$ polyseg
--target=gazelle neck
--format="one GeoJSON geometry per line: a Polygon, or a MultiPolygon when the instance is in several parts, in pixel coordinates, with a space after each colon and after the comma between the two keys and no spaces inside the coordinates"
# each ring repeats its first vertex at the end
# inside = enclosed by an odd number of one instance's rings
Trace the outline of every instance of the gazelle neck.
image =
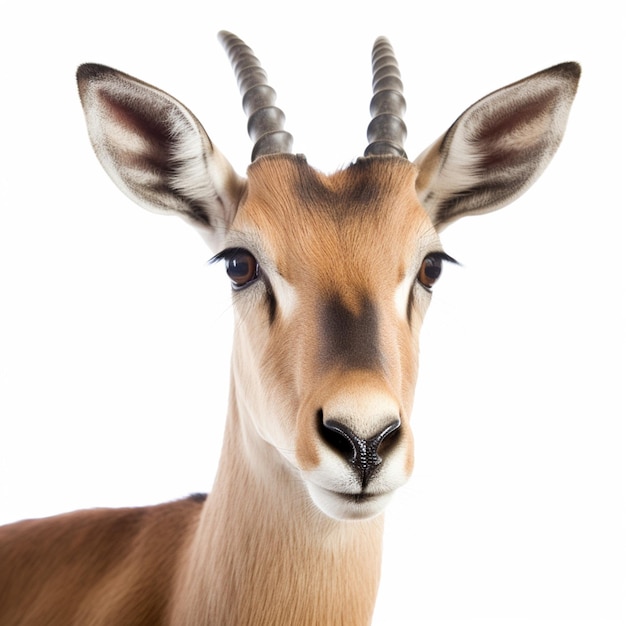
{"type": "Polygon", "coordinates": [[[383,522],[382,515],[370,520],[348,522],[332,520],[312,505],[304,486],[275,449],[259,437],[246,414],[246,408],[237,402],[237,390],[233,386],[220,463],[212,493],[206,502],[195,535],[191,538],[179,582],[179,606],[174,607],[177,623],[198,626],[202,624],[276,626],[283,624],[363,626],[370,623],[380,576],[383,522]],[[179,612],[186,617],[179,621],[179,612]]]}

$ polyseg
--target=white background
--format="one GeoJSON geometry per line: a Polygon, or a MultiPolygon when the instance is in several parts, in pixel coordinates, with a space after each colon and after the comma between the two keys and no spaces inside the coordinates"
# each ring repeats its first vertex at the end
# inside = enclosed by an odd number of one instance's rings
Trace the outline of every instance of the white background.
{"type": "Polygon", "coordinates": [[[384,569],[375,621],[376,625],[624,624],[624,464],[622,338],[624,170],[623,103],[623,22],[615,2],[377,2],[282,3],[277,0],[226,2],[108,0],[104,3],[37,1],[5,4],[0,11],[1,92],[0,187],[0,523],[84,507],[152,503],[210,489],[219,453],[226,399],[231,324],[229,288],[221,267],[205,265],[210,255],[197,235],[180,221],[143,212],[123,196],[103,173],[89,145],[73,77],[76,65],[90,60],[114,66],[166,89],[190,107],[241,174],[245,172],[251,149],[234,77],[214,34],[224,27],[246,39],[266,66],[299,151],[324,172],[335,170],[362,154],[369,115],[371,44],[379,33],[390,37],[400,62],[407,100],[408,152],[412,158],[449,126],[464,108],[490,91],[557,62],[579,60],[584,75],[562,147],[541,180],[515,205],[498,213],[457,223],[443,234],[444,246],[464,267],[446,267],[423,329],[421,368],[413,423],[417,441],[415,475],[388,510],[384,569]]]}

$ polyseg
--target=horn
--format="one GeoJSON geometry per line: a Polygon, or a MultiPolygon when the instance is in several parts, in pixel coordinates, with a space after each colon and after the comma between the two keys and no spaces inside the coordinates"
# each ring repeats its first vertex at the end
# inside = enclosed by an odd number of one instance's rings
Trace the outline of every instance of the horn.
{"type": "Polygon", "coordinates": [[[248,133],[254,144],[251,160],[255,160],[260,156],[279,153],[291,153],[293,139],[290,133],[283,130],[285,119],[284,112],[274,105],[276,98],[276,92],[267,83],[267,76],[253,52],[243,41],[233,34],[226,31],[222,31],[217,35],[228,55],[236,76],[242,98],[243,108],[248,118],[248,133]]]}
{"type": "Polygon", "coordinates": [[[406,103],[402,93],[403,86],[399,69],[392,46],[385,37],[378,37],[372,49],[373,95],[370,105],[370,111],[372,118],[367,130],[367,136],[369,144],[365,151],[364,156],[377,155],[397,156],[407,158],[403,145],[406,138],[407,130],[402,118],[406,108],[406,103]]]}

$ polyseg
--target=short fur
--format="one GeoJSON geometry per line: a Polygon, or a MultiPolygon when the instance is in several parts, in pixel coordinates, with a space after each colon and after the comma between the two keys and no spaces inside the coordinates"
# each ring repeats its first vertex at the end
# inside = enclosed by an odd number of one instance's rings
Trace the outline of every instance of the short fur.
{"type": "Polygon", "coordinates": [[[384,507],[395,490],[407,482],[413,467],[413,444],[409,422],[418,367],[418,337],[433,285],[419,281],[429,259],[444,257],[437,232],[460,216],[491,211],[515,199],[541,173],[560,142],[580,71],[576,64],[559,65],[491,94],[468,109],[437,142],[413,163],[393,156],[367,157],[330,176],[315,171],[304,158],[288,154],[264,155],[250,166],[247,179],[240,178],[213,144],[193,114],[168,94],[116,70],[91,64],[78,69],[78,83],[92,145],[104,168],[127,195],[149,210],[177,214],[193,224],[222,259],[231,249],[245,249],[259,264],[255,276],[232,292],[236,317],[230,398],[223,449],[212,495],[138,509],[81,511],[43,520],[23,521],[0,529],[0,623],[36,626],[172,625],[203,626],[363,626],[371,621],[380,572],[384,507]],[[367,447],[357,466],[349,461],[341,428],[367,447]],[[392,424],[395,434],[377,447],[392,424]]]}

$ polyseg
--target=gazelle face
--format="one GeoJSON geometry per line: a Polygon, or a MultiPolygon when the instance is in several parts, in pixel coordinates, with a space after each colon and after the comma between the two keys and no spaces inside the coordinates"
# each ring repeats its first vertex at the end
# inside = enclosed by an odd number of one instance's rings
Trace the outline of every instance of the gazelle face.
{"type": "Polygon", "coordinates": [[[234,368],[236,385],[256,407],[251,417],[260,436],[275,447],[305,482],[312,499],[326,514],[340,519],[368,517],[381,511],[393,491],[407,480],[413,465],[413,448],[409,420],[417,369],[417,336],[441,265],[442,248],[434,228],[417,200],[415,188],[416,166],[394,157],[361,159],[347,169],[329,177],[318,173],[300,157],[284,155],[260,159],[250,167],[247,191],[226,240],[226,251],[221,253],[233,282],[236,325],[234,368]]]}
{"type": "Polygon", "coordinates": [[[581,70],[575,62],[557,65],[493,92],[466,110],[451,127],[413,162],[405,157],[402,84],[391,45],[382,37],[375,42],[372,55],[373,91],[366,157],[330,177],[318,173],[291,152],[291,135],[283,129],[284,115],[274,104],[275,94],[253,52],[233,34],[220,33],[238,78],[250,134],[255,143],[247,181],[238,176],[189,109],[165,92],[106,66],[87,64],[78,69],[78,84],[92,144],[104,168],[127,195],[149,210],[177,214],[197,226],[225,265],[233,284],[236,318],[233,360],[234,399],[247,439],[249,462],[261,466],[269,457],[250,453],[259,440],[304,483],[313,501],[327,514],[340,519],[363,518],[380,513],[393,491],[407,480],[413,465],[412,439],[408,424],[417,372],[418,335],[434,283],[446,258],[436,233],[460,217],[479,214],[501,208],[523,193],[546,167],[561,141],[581,70]]]}

